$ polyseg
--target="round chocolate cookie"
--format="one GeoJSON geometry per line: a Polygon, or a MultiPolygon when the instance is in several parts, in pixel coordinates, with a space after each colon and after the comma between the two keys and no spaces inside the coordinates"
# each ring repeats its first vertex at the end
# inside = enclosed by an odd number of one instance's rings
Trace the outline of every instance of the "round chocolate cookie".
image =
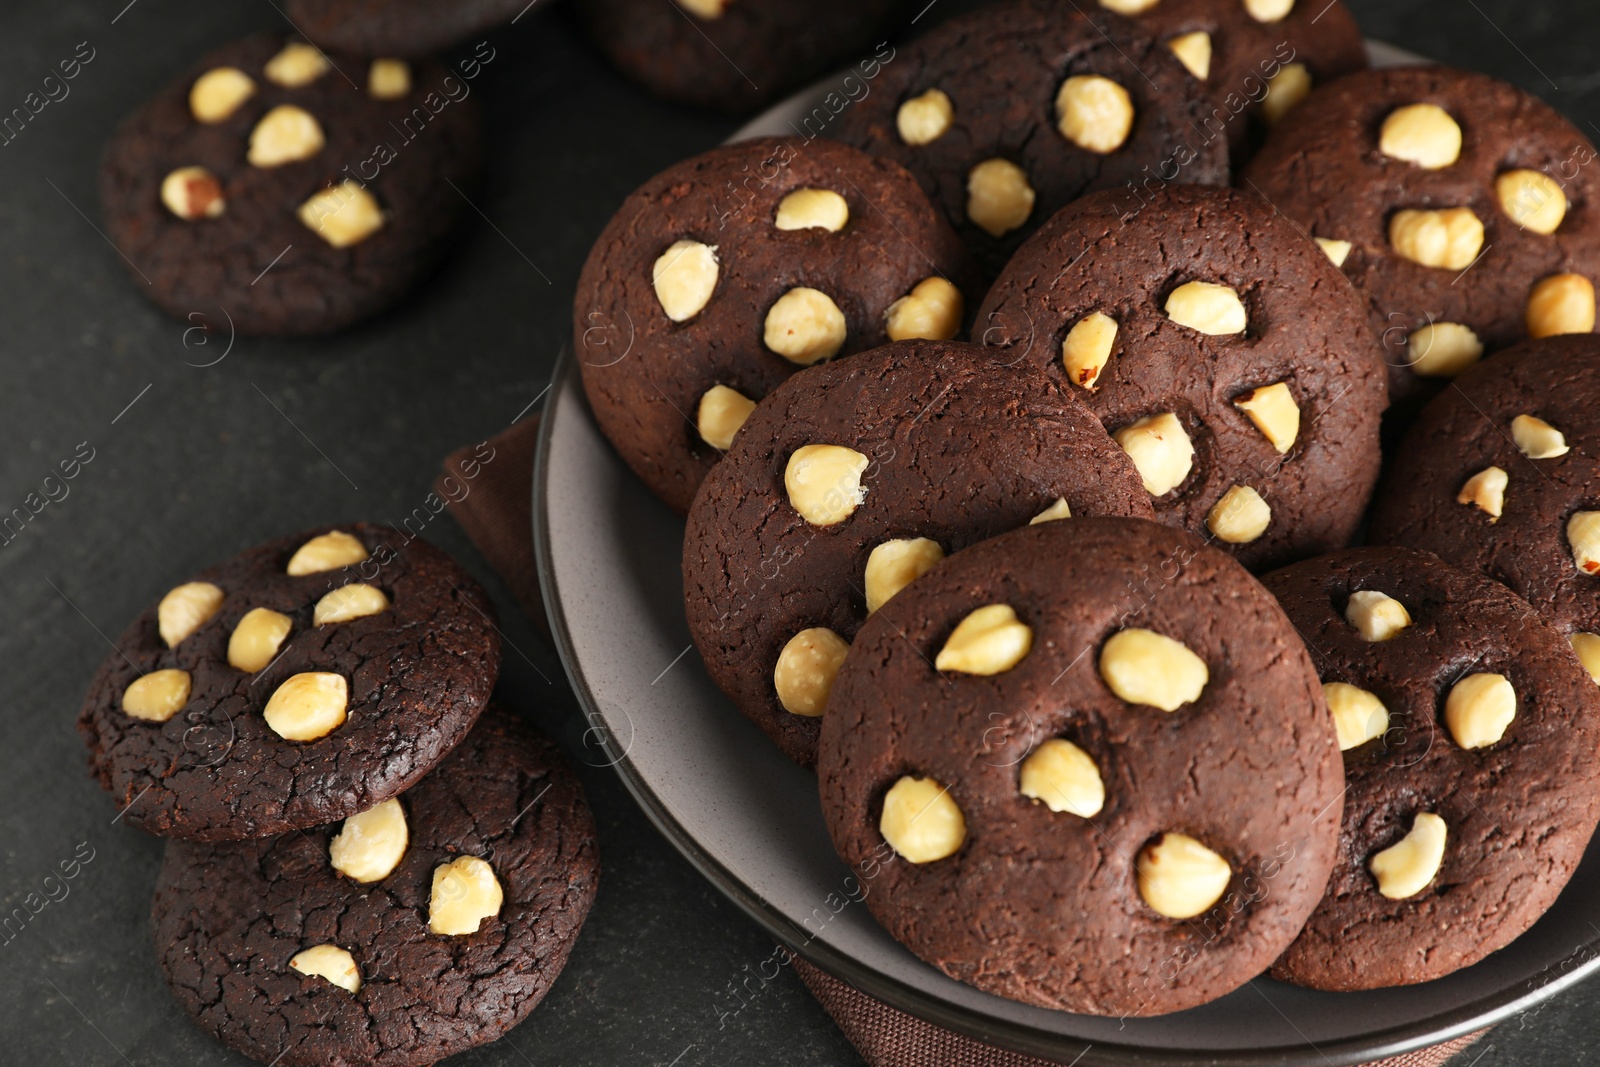
{"type": "MultiPolygon", "coordinates": [[[[600,49],[621,72],[660,98],[742,114],[781,96],[874,48],[874,42],[881,42],[896,15],[910,8],[906,0],[577,0],[577,14],[600,49]]],[[[862,76],[869,80],[876,75],[879,63],[894,60],[895,50],[886,43],[875,44],[875,57],[858,65],[862,76]]]]}
{"type": "Polygon", "coordinates": [[[1515,87],[1478,73],[1429,66],[1357,73],[1320,89],[1276,129],[1239,179],[1318,239],[1367,297],[1372,321],[1384,341],[1394,401],[1420,400],[1483,354],[1530,336],[1593,332],[1595,313],[1593,280],[1600,277],[1600,190],[1591,141],[1549,105],[1515,87]]]}
{"type": "Polygon", "coordinates": [[[1226,137],[1236,162],[1243,159],[1260,126],[1275,124],[1317,86],[1334,78],[1369,66],[1363,36],[1352,14],[1339,0],[1108,0],[1098,0],[1101,7],[1134,17],[1173,51],[1196,78],[1204,82],[1213,99],[1211,110],[1203,125],[1208,135],[1226,137]]]}
{"type": "Polygon", "coordinates": [[[244,553],[173,589],[125,630],[91,683],[77,726],[89,747],[91,771],[114,798],[125,820],[151,833],[210,841],[260,837],[340,819],[378,804],[412,785],[466,735],[486,704],[498,673],[500,646],[492,606],[480,586],[441,550],[391,528],[361,523],[279,539],[244,553]]]}
{"type": "Polygon", "coordinates": [[[594,826],[577,780],[554,745],[539,737],[512,714],[493,706],[450,757],[404,794],[345,822],[257,841],[207,844],[170,842],[151,911],[157,955],[174,996],[194,1021],[232,1049],[279,1067],[414,1067],[498,1039],[532,1011],[561,972],[595,895],[599,869],[594,826]]]}
{"type": "Polygon", "coordinates": [[[100,178],[108,235],[152,300],[173,315],[227,334],[311,334],[332,331],[371,315],[401,297],[436,261],[464,201],[460,189],[476,173],[480,151],[480,117],[468,83],[432,60],[365,59],[321,52],[302,42],[264,35],[221,47],[123,123],[106,150],[100,178]]]}
{"type": "Polygon", "coordinates": [[[674,510],[686,512],[697,488],[753,404],[802,367],[909,337],[954,338],[978,289],[961,244],[905,170],[838,143],[762,139],[720,147],[667,169],[630,195],[596,242],[580,275],[574,306],[574,345],[589,401],[600,427],[635,473],[674,510]]]}
{"type": "Polygon", "coordinates": [[[1004,0],[950,20],[904,48],[871,84],[871,93],[843,110],[828,134],[908,167],[972,248],[991,278],[1025,238],[1062,206],[1092,191],[1137,186],[1148,180],[1226,184],[1229,177],[1227,143],[1204,129],[1212,104],[1204,88],[1153,34],[1126,19],[1054,0],[1004,0]]]}
{"type": "Polygon", "coordinates": [[[1158,519],[1208,537],[1255,570],[1349,545],[1379,473],[1379,418],[1385,405],[1385,376],[1359,296],[1317,248],[1259,198],[1247,191],[1170,185],[1133,204],[1116,192],[1096,193],[1061,210],[1017,254],[987,295],[973,330],[1008,360],[1032,362],[1071,387],[1133,456],[1154,499],[1158,519]]]}
{"type": "Polygon", "coordinates": [[[1082,518],[1009,532],[957,554],[909,588],[863,626],[834,686],[819,746],[818,771],[827,826],[840,855],[871,888],[866,904],[894,938],[948,975],[988,992],[1048,1008],[1100,1015],[1149,1016],[1214,1000],[1261,973],[1294,938],[1322,894],[1337,843],[1342,785],[1333,727],[1308,653],[1270,596],[1238,564],[1187,533],[1140,520],[1082,518]]]}
{"type": "Polygon", "coordinates": [[[1600,694],[1557,634],[1522,600],[1488,579],[1457,570],[1424,551],[1378,547],[1345,551],[1292,566],[1262,579],[1307,643],[1322,680],[1344,752],[1345,804],[1337,858],[1322,902],[1272,972],[1284,981],[1327,990],[1369,989],[1428,981],[1473,963],[1518,937],[1551,905],[1579,862],[1600,817],[1600,694]]]}
{"type": "Polygon", "coordinates": [[[1525,598],[1562,633],[1575,636],[1574,647],[1600,672],[1600,549],[1600,417],[1593,402],[1600,393],[1600,337],[1574,336],[1526,342],[1469,369],[1427,406],[1395,454],[1371,515],[1371,540],[1426,550],[1466,570],[1495,578],[1525,598]]]}
{"type": "Polygon", "coordinates": [[[832,674],[857,631],[879,605],[947,554],[1041,518],[1093,515],[1149,517],[1152,513],[1136,471],[1085,407],[1030,367],[993,367],[976,345],[926,341],[900,343],[806,374],[783,386],[754,411],[725,460],[714,468],[688,517],[683,556],[685,604],[690,630],[712,680],[795,761],[812,765],[832,674]]]}
{"type": "Polygon", "coordinates": [[[286,0],[285,11],[292,24],[312,41],[323,47],[368,55],[425,56],[516,19],[532,5],[532,0],[451,0],[446,4],[433,0],[286,0]]]}

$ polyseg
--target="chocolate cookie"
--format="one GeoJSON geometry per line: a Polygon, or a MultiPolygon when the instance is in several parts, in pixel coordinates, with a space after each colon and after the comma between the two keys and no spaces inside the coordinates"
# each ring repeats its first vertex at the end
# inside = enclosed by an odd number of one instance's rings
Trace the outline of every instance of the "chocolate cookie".
{"type": "Polygon", "coordinates": [[[1342,790],[1337,743],[1310,657],[1270,595],[1235,562],[1183,532],[1140,520],[1079,518],[1006,533],[951,557],[866,622],[836,680],[822,728],[818,767],[825,817],[836,849],[870,887],[865,903],[894,937],[947,975],[994,994],[1049,1008],[1102,1015],[1147,1016],[1207,1003],[1258,975],[1292,941],[1323,892],[1336,847],[1342,790]]]}
{"type": "Polygon", "coordinates": [[[1500,581],[1531,602],[1600,671],[1600,575],[1600,419],[1593,402],[1600,393],[1600,337],[1575,336],[1525,342],[1468,370],[1428,405],[1399,448],[1373,509],[1370,535],[1373,541],[1427,550],[1462,568],[1500,581]]]}
{"type": "Polygon", "coordinates": [[[1600,815],[1600,769],[1593,757],[1600,740],[1600,695],[1557,633],[1520,599],[1488,579],[1458,571],[1427,553],[1398,548],[1364,548],[1311,560],[1268,575],[1264,581],[1311,649],[1340,736],[1347,790],[1338,853],[1326,894],[1304,930],[1273,968],[1275,977],[1317,989],[1354,990],[1423,982],[1465,967],[1514,940],[1552,904],[1582,856],[1600,815]]]}
{"type": "Polygon", "coordinates": [[[802,367],[909,337],[956,337],[964,322],[964,302],[977,292],[962,245],[903,168],[834,143],[764,139],[721,147],[664,170],[631,195],[597,240],[580,275],[574,307],[574,343],[586,392],[599,425],[635,473],[674,510],[686,512],[697,488],[753,404],[802,367]]]}
{"type": "Polygon", "coordinates": [[[349,51],[365,55],[425,56],[512,21],[533,6],[532,0],[452,0],[444,4],[431,0],[286,0],[285,11],[292,24],[312,41],[325,48],[349,51]]]}
{"type": "Polygon", "coordinates": [[[1274,124],[1302,101],[1312,88],[1336,77],[1369,66],[1362,33],[1346,5],[1337,0],[1100,0],[1100,6],[1135,17],[1143,26],[1163,41],[1212,95],[1212,106],[1203,126],[1207,135],[1226,137],[1236,163],[1242,161],[1265,127],[1274,124]]]}
{"type": "Polygon", "coordinates": [[[741,114],[773,100],[875,48],[876,57],[859,68],[868,80],[876,74],[877,62],[893,60],[895,50],[882,41],[894,17],[910,7],[904,0],[577,0],[577,13],[602,53],[622,72],[654,94],[673,101],[741,114]]]}
{"type": "Polygon", "coordinates": [[[811,765],[833,673],[863,621],[906,584],[952,552],[1037,519],[1090,515],[1151,516],[1136,470],[1079,402],[1029,367],[993,367],[976,346],[924,341],[899,343],[808,373],[782,386],[752,414],[725,460],[714,468],[688,517],[683,556],[685,607],[692,635],[713,681],[794,760],[811,765]]]}
{"type": "Polygon", "coordinates": [[[340,819],[385,801],[413,784],[466,736],[489,698],[499,668],[499,639],[488,597],[472,578],[437,548],[390,528],[362,523],[310,531],[250,550],[172,590],[124,631],[92,682],[77,723],[90,751],[90,770],[112,795],[126,821],[155,834],[212,841],[260,837],[340,819]]]}
{"type": "Polygon", "coordinates": [[[221,47],[123,123],[106,150],[100,178],[108,235],[152,300],[177,317],[230,334],[314,334],[338,329],[373,314],[402,296],[435,262],[464,202],[462,188],[477,171],[481,120],[468,82],[434,61],[371,60],[320,52],[307,44],[277,37],[257,37],[221,47]]]}
{"type": "Polygon", "coordinates": [[[1110,191],[1085,198],[1060,211],[1018,253],[986,297],[973,330],[1010,360],[1029,361],[1065,383],[1091,407],[1138,464],[1161,520],[1205,536],[1255,570],[1348,545],[1379,473],[1379,418],[1385,404],[1385,375],[1359,296],[1320,251],[1261,199],[1246,191],[1171,185],[1141,199],[1110,191]]]}
{"type": "Polygon", "coordinates": [[[491,708],[455,752],[404,794],[345,822],[258,841],[211,844],[172,841],[159,876],[152,917],[158,959],[176,998],[195,1022],[229,1046],[264,1063],[290,1067],[424,1065],[498,1038],[528,1015],[559,976],[593,899],[599,872],[594,826],[578,783],[556,748],[503,709],[491,708]]]}
{"type": "Polygon", "coordinates": [[[1240,179],[1327,246],[1330,255],[1367,296],[1372,321],[1385,342],[1393,400],[1420,400],[1488,351],[1531,337],[1594,330],[1593,280],[1600,275],[1600,177],[1590,165],[1596,154],[1587,137],[1548,105],[1515,87],[1480,74],[1430,66],[1358,73],[1319,90],[1271,135],[1240,179]]]}
{"type": "Polygon", "coordinates": [[[1159,180],[1226,185],[1229,175],[1226,143],[1203,129],[1212,104],[1205,89],[1152,33],[1119,16],[1047,0],[1005,0],[950,20],[901,50],[872,83],[870,93],[842,111],[826,133],[908,167],[974,251],[990,278],[1029,234],[1062,206],[1092,191],[1135,186],[1153,175],[1159,180]]]}

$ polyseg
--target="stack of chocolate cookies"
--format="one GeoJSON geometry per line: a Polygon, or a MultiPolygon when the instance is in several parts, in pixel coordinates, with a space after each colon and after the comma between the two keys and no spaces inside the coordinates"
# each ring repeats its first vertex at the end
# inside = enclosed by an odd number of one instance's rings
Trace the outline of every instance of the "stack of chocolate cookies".
{"type": "Polygon", "coordinates": [[[574,340],[595,417],[627,463],[687,521],[683,552],[685,615],[711,678],[788,756],[817,770],[823,814],[838,852],[873,887],[866,904],[892,936],[946,974],[1000,996],[1071,1012],[1149,1016],[1209,1002],[1262,973],[1317,989],[1350,990],[1428,981],[1479,961],[1529,928],[1563,890],[1600,821],[1600,508],[1600,339],[1595,338],[1592,146],[1546,105],[1488,77],[1436,68],[1366,71],[1358,32],[1344,7],[1282,0],[1102,0],[1097,10],[1011,0],[956,18],[907,45],[834,129],[851,148],[789,139],[736,144],[676,166],[633,194],[590,255],[574,310],[574,340]]]}
{"type": "Polygon", "coordinates": [[[393,529],[358,523],[272,541],[176,586],[128,627],[95,677],[79,718],[93,773],[116,801],[119,821],[170,838],[151,915],[157,956],[175,996],[194,1020],[223,1043],[265,1063],[422,1065],[495,1039],[527,1016],[559,974],[591,904],[599,875],[593,823],[577,781],[555,746],[490,699],[501,661],[498,632],[487,596],[470,576],[434,546],[393,529]]]}

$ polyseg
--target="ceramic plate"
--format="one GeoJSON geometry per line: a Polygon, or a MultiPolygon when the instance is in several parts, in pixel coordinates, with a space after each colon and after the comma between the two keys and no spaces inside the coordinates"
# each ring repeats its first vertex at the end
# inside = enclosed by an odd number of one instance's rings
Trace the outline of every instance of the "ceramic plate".
{"type": "MultiPolygon", "coordinates": [[[[1089,1064],[1299,1064],[1326,1067],[1362,1062],[1462,1035],[1532,1008],[1600,965],[1600,849],[1593,849],[1554,908],[1520,940],[1473,967],[1425,985],[1364,993],[1320,994],[1262,978],[1207,1006],[1159,1018],[1116,1020],[1049,1011],[993,997],[947,978],[890,939],[860,902],[861,888],[830,847],[812,773],[793,764],[712,685],[692,647],[681,604],[682,521],[637,482],[598,431],[584,399],[571,351],[561,360],[547,401],[535,471],[534,526],[540,576],[561,658],[598,742],[646,813],[703,874],[779,940],[830,974],[913,1015],[999,1046],[1068,1063],[1089,1064]]],[[[774,108],[736,135],[792,134],[832,86],[830,82],[774,108]]],[[[1371,46],[1376,64],[1396,66],[1409,58],[1383,45],[1371,46]]]]}

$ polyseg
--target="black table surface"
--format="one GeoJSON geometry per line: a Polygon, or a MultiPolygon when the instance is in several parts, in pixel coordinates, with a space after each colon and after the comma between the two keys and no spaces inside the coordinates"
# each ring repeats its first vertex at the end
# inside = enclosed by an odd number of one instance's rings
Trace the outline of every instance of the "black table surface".
{"type": "MultiPolygon", "coordinates": [[[[0,917],[32,901],[29,922],[0,934],[0,1062],[36,1065],[244,1064],[186,1021],[169,997],[154,960],[146,917],[163,844],[115,821],[117,810],[89,779],[73,722],[86,682],[128,620],[193,571],[271,536],[350,517],[397,522],[426,513],[431,480],[444,453],[502,430],[540,397],[567,332],[572,289],[588,246],[625,194],[660,168],[723,140],[735,121],[658,102],[613,74],[548,0],[490,39],[497,55],[477,84],[489,115],[489,165],[458,246],[436,275],[396,312],[333,338],[293,342],[205,338],[147,303],[101,231],[96,162],[117,121],[212,45],[283,22],[272,0],[5,0],[0,5],[0,116],[23,103],[63,58],[94,54],[75,81],[0,150],[0,515],[44,495],[44,479],[75,454],[94,457],[19,533],[0,535],[0,917]],[[93,853],[72,881],[44,883],[61,861],[93,853]]],[[[463,559],[500,604],[507,646],[501,694],[564,743],[581,770],[599,825],[603,888],[569,965],[544,1004],[505,1040],[450,1062],[503,1065],[860,1064],[859,1058],[790,971],[751,980],[773,942],[704,881],[648,823],[583,735],[561,668],[452,520],[430,518],[424,534],[463,559]]],[[[1369,35],[1509,80],[1548,99],[1588,131],[1600,117],[1599,6],[1568,0],[1350,0],[1369,35]]],[[[1459,1060],[1483,1065],[1594,1061],[1589,1021],[1600,1006],[1600,983],[1590,982],[1503,1026],[1459,1060]]],[[[971,5],[942,0],[927,21],[971,5]]]]}

